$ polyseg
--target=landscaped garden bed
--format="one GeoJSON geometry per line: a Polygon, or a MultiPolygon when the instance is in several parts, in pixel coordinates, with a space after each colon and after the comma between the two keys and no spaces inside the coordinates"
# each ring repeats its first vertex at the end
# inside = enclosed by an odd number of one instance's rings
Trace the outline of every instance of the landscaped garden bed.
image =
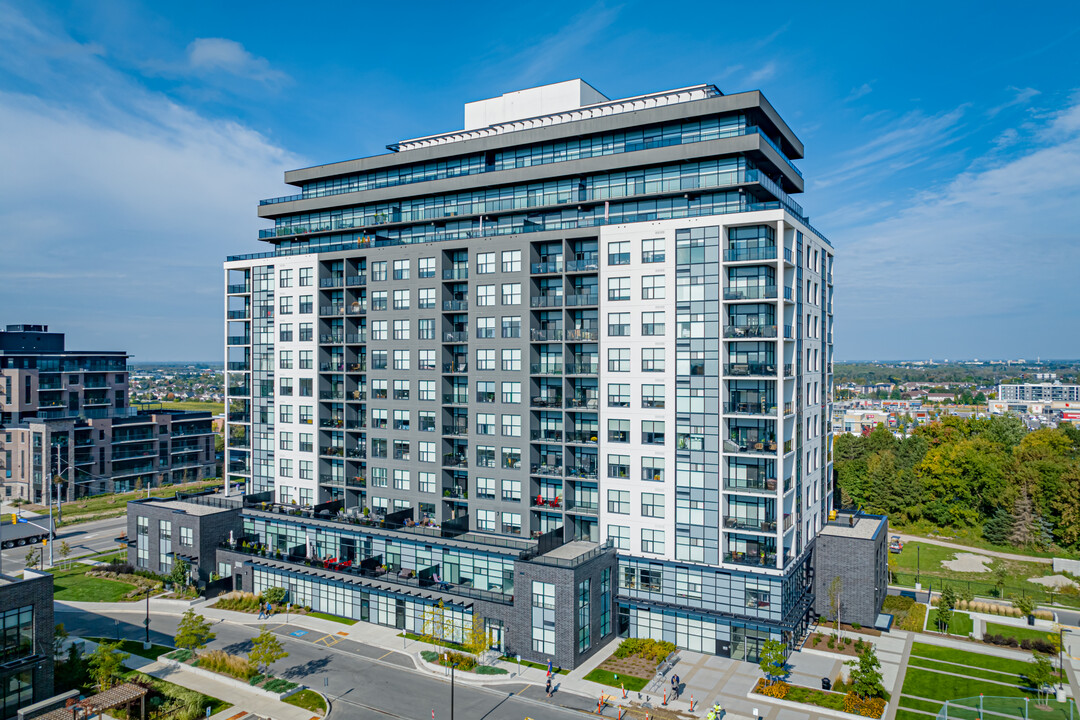
{"type": "Polygon", "coordinates": [[[863,699],[851,692],[847,693],[827,691],[791,684],[781,681],[770,684],[764,679],[759,679],[751,693],[772,699],[821,707],[864,717],[881,718],[884,712],[886,701],[882,698],[863,699]]]}
{"type": "Polygon", "coordinates": [[[476,657],[470,654],[454,651],[439,652],[430,650],[425,650],[420,653],[424,661],[437,664],[444,667],[454,666],[458,671],[473,672],[477,674],[489,675],[508,674],[507,670],[493,666],[481,665],[476,657]]]}
{"type": "Polygon", "coordinates": [[[897,595],[887,595],[883,603],[881,611],[894,615],[894,626],[898,629],[908,631],[921,632],[924,628],[927,606],[921,603],[917,603],[912,597],[897,595]]]}
{"type": "Polygon", "coordinates": [[[654,675],[660,662],[677,649],[673,643],[639,638],[630,638],[623,641],[613,654],[606,659],[595,669],[585,676],[585,679],[612,687],[622,687],[634,691],[643,689],[654,675]]]}
{"type": "Polygon", "coordinates": [[[323,715],[327,713],[327,707],[326,702],[322,696],[314,690],[306,689],[297,692],[286,698],[283,702],[323,715]]]}
{"type": "Polygon", "coordinates": [[[180,649],[162,656],[163,661],[184,665],[196,671],[212,673],[228,679],[245,683],[250,687],[266,692],[280,699],[286,697],[301,686],[297,683],[265,674],[259,673],[248,659],[219,650],[210,651],[197,654],[190,650],[180,649]]]}
{"type": "Polygon", "coordinates": [[[823,651],[853,657],[857,656],[866,641],[860,637],[854,638],[849,635],[839,638],[834,634],[820,631],[811,633],[803,648],[823,651]]]}

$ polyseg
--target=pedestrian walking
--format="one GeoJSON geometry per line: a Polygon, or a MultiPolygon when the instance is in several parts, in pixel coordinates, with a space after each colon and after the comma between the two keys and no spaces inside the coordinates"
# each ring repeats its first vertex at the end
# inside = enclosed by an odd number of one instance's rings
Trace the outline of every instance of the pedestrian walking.
{"type": "Polygon", "coordinates": [[[547,697],[550,698],[552,697],[552,679],[549,673],[546,682],[546,689],[547,697]]]}
{"type": "Polygon", "coordinates": [[[266,607],[266,616],[269,620],[273,613],[273,607],[271,602],[267,600],[266,607]]]}
{"type": "Polygon", "coordinates": [[[257,619],[263,619],[265,615],[265,608],[260,602],[259,607],[259,615],[257,619]]]}
{"type": "Polygon", "coordinates": [[[547,670],[548,676],[551,676],[553,672],[553,662],[551,658],[549,658],[547,662],[547,670]]]}
{"type": "Polygon", "coordinates": [[[677,674],[673,674],[672,679],[671,677],[672,695],[673,699],[677,697],[679,693],[680,683],[680,679],[677,674]]]}

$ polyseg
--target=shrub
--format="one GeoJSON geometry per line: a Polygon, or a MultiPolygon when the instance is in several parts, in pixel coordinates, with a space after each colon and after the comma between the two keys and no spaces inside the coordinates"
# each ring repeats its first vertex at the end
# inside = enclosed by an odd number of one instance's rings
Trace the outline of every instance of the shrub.
{"type": "Polygon", "coordinates": [[[243,680],[249,680],[255,672],[246,658],[230,654],[221,650],[212,650],[199,656],[198,663],[199,667],[243,680]]]}
{"type": "Polygon", "coordinates": [[[284,693],[297,687],[297,683],[279,678],[273,678],[275,679],[268,680],[262,688],[268,691],[275,693],[284,693]]]}
{"type": "Polygon", "coordinates": [[[777,699],[783,699],[787,694],[789,690],[789,685],[783,681],[778,681],[772,684],[768,684],[763,678],[758,680],[754,688],[753,692],[777,699]]]}
{"type": "Polygon", "coordinates": [[[821,636],[819,635],[815,635],[812,640],[812,645],[815,647],[819,644],[821,640],[821,636]]]}
{"type": "Polygon", "coordinates": [[[286,589],[282,587],[269,587],[262,594],[262,599],[275,605],[279,605],[284,601],[286,594],[286,589]]]}
{"type": "Polygon", "coordinates": [[[866,699],[859,696],[852,691],[845,694],[843,708],[844,712],[867,717],[876,718],[880,718],[884,711],[886,701],[882,698],[872,698],[866,699]]]}
{"type": "Polygon", "coordinates": [[[852,628],[853,629],[857,631],[861,629],[861,624],[856,622],[853,622],[850,624],[852,628]]]}
{"type": "Polygon", "coordinates": [[[222,609],[244,612],[259,612],[260,598],[252,593],[234,591],[220,597],[212,607],[222,609]]]}
{"type": "Polygon", "coordinates": [[[852,643],[852,638],[850,637],[844,637],[843,641],[845,645],[851,645],[852,643]]]}
{"type": "Polygon", "coordinates": [[[908,631],[922,631],[927,610],[926,605],[920,604],[914,604],[900,625],[900,629],[908,631]]]}
{"type": "Polygon", "coordinates": [[[1037,652],[1048,654],[1054,654],[1058,652],[1057,643],[1039,638],[1031,639],[1031,649],[1037,652]]]}
{"type": "Polygon", "coordinates": [[[658,662],[677,648],[672,642],[658,641],[648,638],[629,638],[622,641],[614,653],[616,658],[626,658],[634,655],[658,662]]]}
{"type": "Polygon", "coordinates": [[[914,599],[908,596],[892,595],[887,595],[882,605],[883,609],[901,611],[909,610],[915,603],[914,599]]]}
{"type": "Polygon", "coordinates": [[[482,665],[476,667],[475,672],[482,675],[492,675],[507,674],[507,670],[491,666],[486,666],[482,665]]]}
{"type": "Polygon", "coordinates": [[[830,635],[827,642],[827,645],[829,649],[834,649],[835,647],[835,636],[830,635]]]}
{"type": "Polygon", "coordinates": [[[969,609],[969,605],[968,600],[960,599],[957,606],[959,610],[965,611],[969,609]]]}
{"type": "Polygon", "coordinates": [[[1053,612],[1048,610],[1037,610],[1034,614],[1036,618],[1044,620],[1053,620],[1053,612]]]}

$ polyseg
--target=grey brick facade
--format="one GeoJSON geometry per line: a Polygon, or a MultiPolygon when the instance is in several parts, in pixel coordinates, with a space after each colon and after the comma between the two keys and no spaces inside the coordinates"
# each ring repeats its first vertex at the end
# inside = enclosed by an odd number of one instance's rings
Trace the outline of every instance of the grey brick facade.
{"type": "Polygon", "coordinates": [[[52,695],[54,679],[53,648],[54,629],[53,592],[53,575],[26,569],[22,580],[0,575],[0,609],[5,619],[5,640],[3,664],[0,670],[0,717],[8,718],[16,716],[17,707],[44,700],[52,695]],[[25,637],[25,629],[21,632],[9,621],[12,617],[16,618],[28,608],[32,608],[32,644],[23,647],[18,641],[25,637]],[[33,687],[26,688],[28,678],[33,687]],[[17,644],[9,646],[9,641],[17,644]]]}
{"type": "Polygon", "coordinates": [[[840,620],[846,623],[854,622],[869,627],[874,627],[888,588],[888,553],[887,520],[884,516],[842,514],[819,533],[814,549],[814,612],[835,621],[836,609],[830,607],[829,589],[835,578],[840,578],[842,589],[840,600],[840,620]]]}

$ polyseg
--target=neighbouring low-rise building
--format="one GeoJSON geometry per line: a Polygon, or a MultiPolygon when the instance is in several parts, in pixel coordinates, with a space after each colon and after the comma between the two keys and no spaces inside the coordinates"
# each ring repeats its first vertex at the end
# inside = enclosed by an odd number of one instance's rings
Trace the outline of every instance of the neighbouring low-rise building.
{"type": "Polygon", "coordinates": [[[5,500],[19,498],[42,504],[59,494],[62,501],[90,494],[129,491],[137,488],[193,481],[216,475],[215,446],[210,413],[132,408],[128,401],[127,355],[124,351],[91,352],[66,350],[64,333],[50,332],[44,325],[10,325],[0,333],[0,486],[5,500]]]}
{"type": "Polygon", "coordinates": [[[51,574],[25,569],[21,578],[0,574],[0,718],[14,718],[18,709],[52,696],[54,675],[53,650],[54,627],[53,612],[53,578],[51,574]]]}

